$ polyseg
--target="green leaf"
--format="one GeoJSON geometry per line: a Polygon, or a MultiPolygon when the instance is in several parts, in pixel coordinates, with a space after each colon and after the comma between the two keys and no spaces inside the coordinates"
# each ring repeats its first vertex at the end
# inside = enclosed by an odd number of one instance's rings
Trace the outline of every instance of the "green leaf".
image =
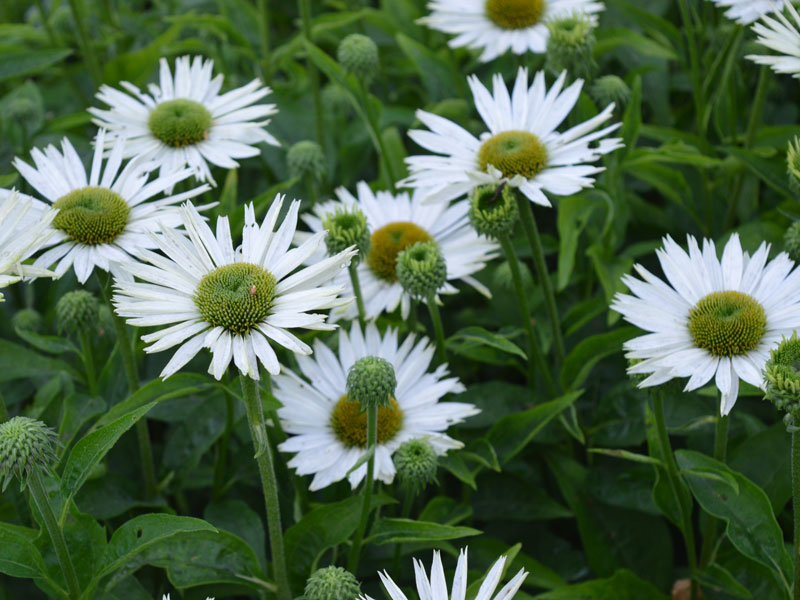
{"type": "Polygon", "coordinates": [[[624,327],[619,329],[585,338],[572,349],[567,356],[562,367],[560,376],[562,387],[566,389],[574,389],[581,386],[599,361],[607,356],[619,353],[624,342],[634,337],[640,330],[634,327],[624,327]]]}
{"type": "Polygon", "coordinates": [[[700,582],[704,587],[708,587],[723,591],[728,594],[737,598],[753,598],[753,595],[743,586],[742,586],[730,572],[719,564],[713,563],[704,570],[699,573],[700,582]]]}
{"type": "Polygon", "coordinates": [[[4,51],[0,53],[0,81],[23,75],[31,75],[42,71],[53,65],[62,61],[73,53],[71,49],[42,49],[38,50],[4,51]]]}
{"type": "Polygon", "coordinates": [[[587,450],[591,453],[601,454],[613,457],[646,464],[651,464],[659,466],[663,466],[663,462],[659,459],[625,450],[620,449],[590,448],[587,450]]]}
{"type": "Polygon", "coordinates": [[[579,584],[564,586],[552,591],[535,596],[535,600],[668,600],[668,596],[659,592],[652,584],[639,578],[628,570],[619,570],[607,579],[599,579],[579,584]]]}
{"type": "Polygon", "coordinates": [[[556,282],[557,290],[561,291],[566,288],[573,270],[578,246],[578,240],[592,213],[600,205],[586,195],[573,195],[559,200],[558,207],[557,225],[559,237],[558,268],[556,282]]]}
{"type": "Polygon", "coordinates": [[[382,518],[376,522],[371,531],[367,542],[379,545],[395,543],[442,541],[480,535],[481,531],[469,527],[444,525],[434,522],[416,521],[411,519],[393,518],[382,518]]]}
{"type": "Polygon", "coordinates": [[[427,91],[431,101],[436,101],[453,96],[453,92],[460,89],[462,76],[456,72],[452,61],[441,58],[427,47],[399,32],[395,37],[398,46],[413,64],[427,91]]]}
{"type": "Polygon", "coordinates": [[[33,578],[43,576],[46,572],[42,557],[32,540],[38,535],[38,531],[0,521],[0,566],[0,573],[13,577],[26,578],[33,578]]]}
{"type": "Polygon", "coordinates": [[[784,544],[782,532],[774,516],[770,502],[763,490],[739,473],[724,464],[698,452],[687,450],[678,450],[675,455],[680,468],[688,473],[688,483],[695,498],[706,512],[727,522],[727,535],[731,542],[742,554],[771,569],[781,581],[790,582],[793,578],[793,564],[784,544]],[[723,481],[692,475],[698,471],[718,473],[723,481]],[[737,483],[740,492],[736,493],[727,480],[733,478],[737,483]]]}
{"type": "Polygon", "coordinates": [[[474,476],[464,461],[461,453],[451,452],[439,459],[439,465],[453,475],[458,479],[472,488],[473,490],[477,488],[474,476]]]}
{"type": "Polygon", "coordinates": [[[57,359],[47,357],[14,343],[4,340],[0,340],[0,382],[4,382],[19,379],[29,379],[55,375],[66,373],[77,378],[75,370],[67,363],[57,359]]]}
{"type": "Polygon", "coordinates": [[[597,43],[594,52],[599,55],[609,52],[619,47],[628,46],[644,56],[669,60],[677,60],[678,58],[673,48],[650,38],[644,36],[628,28],[604,27],[596,31],[597,43]]]}
{"type": "Polygon", "coordinates": [[[94,432],[87,435],[77,442],[70,454],[62,475],[61,490],[65,497],[64,507],[68,507],[72,498],[86,480],[94,467],[98,464],[124,433],[129,429],[156,404],[152,402],[120,418],[108,425],[94,432]]]}
{"type": "Polygon", "coordinates": [[[36,349],[52,354],[60,354],[66,352],[80,353],[77,347],[67,338],[56,336],[47,336],[15,328],[15,333],[22,339],[32,345],[36,349]]]}
{"type": "Polygon", "coordinates": [[[795,196],[787,182],[785,166],[782,162],[779,166],[763,158],[753,151],[730,146],[726,146],[719,149],[729,154],[741,162],[746,166],[758,177],[768,185],[789,199],[793,200],[795,196]]]}
{"type": "Polygon", "coordinates": [[[527,361],[527,355],[515,344],[506,337],[500,335],[489,331],[481,327],[474,326],[470,326],[460,330],[446,340],[446,348],[457,353],[466,353],[467,350],[476,346],[486,346],[491,347],[506,353],[514,354],[527,361]]]}

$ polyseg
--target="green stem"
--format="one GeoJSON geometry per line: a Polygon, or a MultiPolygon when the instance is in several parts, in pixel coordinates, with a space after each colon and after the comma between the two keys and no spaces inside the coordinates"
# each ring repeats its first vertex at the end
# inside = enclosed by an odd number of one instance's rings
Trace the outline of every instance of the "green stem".
{"type": "Polygon", "coordinates": [[[704,105],[700,73],[698,51],[695,36],[695,30],[688,5],[686,0],[679,0],[679,6],[687,39],[694,104],[696,109],[696,123],[698,132],[702,126],[702,116],[704,112],[704,105]]]}
{"type": "MultiPolygon", "coordinates": [[[[716,546],[719,520],[705,513],[701,524],[703,541],[701,550],[700,563],[701,568],[705,568],[712,561],[714,550],[716,546]]],[[[715,429],[714,458],[721,462],[726,462],[729,418],[726,416],[718,416],[716,420],[715,429]]]]}
{"type": "MultiPolygon", "coordinates": [[[[406,519],[409,517],[413,498],[413,489],[411,485],[406,488],[402,509],[401,518],[406,519]]],[[[393,565],[392,572],[399,575],[400,565],[400,561],[402,550],[402,543],[397,543],[395,546],[395,550],[393,560],[393,565]]]]}
{"type": "Polygon", "coordinates": [[[426,301],[434,328],[436,341],[436,351],[437,361],[440,365],[447,361],[445,347],[445,341],[443,327],[439,310],[435,298],[435,294],[431,294],[426,301]]]}
{"type": "MultiPolygon", "coordinates": [[[[309,79],[310,86],[315,119],[317,142],[324,147],[324,135],[323,112],[320,94],[319,75],[315,65],[309,56],[306,61],[306,67],[309,79]]],[[[311,4],[310,0],[299,0],[299,9],[302,20],[303,35],[308,42],[312,44],[311,13],[311,4]]]]}
{"type": "Polygon", "coordinates": [[[373,111],[366,88],[362,80],[358,80],[358,88],[364,113],[373,142],[385,169],[391,191],[395,191],[395,186],[397,179],[394,173],[379,127],[378,121],[373,111]]]}
{"type": "Polygon", "coordinates": [[[357,304],[359,319],[359,323],[363,331],[365,327],[366,320],[362,294],[357,269],[358,263],[354,260],[352,260],[349,266],[349,272],[357,304]]]}
{"type": "Polygon", "coordinates": [[[269,83],[271,79],[271,65],[269,35],[269,17],[268,0],[258,0],[258,23],[262,57],[261,62],[262,76],[265,83],[269,83]]]}
{"type": "Polygon", "coordinates": [[[663,409],[663,395],[657,391],[653,396],[653,409],[659,444],[670,488],[677,505],[680,509],[682,525],[681,530],[683,534],[691,578],[691,600],[697,600],[698,594],[696,570],[697,570],[697,562],[693,527],[692,522],[691,507],[687,508],[683,502],[679,484],[680,478],[666,427],[663,409]]]}
{"type": "Polygon", "coordinates": [[[60,41],[55,34],[55,33],[51,26],[45,9],[42,0],[35,0],[36,5],[40,14],[40,17],[46,33],[51,44],[51,45],[55,46],[60,45],[60,41]]]}
{"type": "Polygon", "coordinates": [[[536,333],[533,328],[530,309],[521,276],[518,260],[511,241],[507,234],[498,239],[505,254],[510,269],[525,332],[528,338],[530,356],[528,361],[530,385],[535,385],[534,361],[540,372],[550,394],[555,397],[557,393],[551,374],[544,357],[536,333]]]}
{"type": "Polygon", "coordinates": [[[252,379],[240,373],[240,379],[249,426],[256,454],[255,459],[258,466],[264,498],[267,518],[271,555],[275,581],[278,589],[277,596],[278,600],[291,600],[292,596],[287,575],[277,483],[263,409],[256,382],[252,379]]]}
{"type": "Polygon", "coordinates": [[[800,432],[792,432],[792,485],[794,537],[794,557],[795,567],[794,600],[800,600],[800,432]]]}
{"type": "Polygon", "coordinates": [[[7,422],[10,418],[3,396],[0,393],[0,423],[7,422]]]}
{"type": "Polygon", "coordinates": [[[524,195],[517,193],[516,195],[523,228],[529,243],[538,277],[543,290],[548,316],[551,322],[557,363],[562,365],[565,355],[565,348],[560,326],[560,321],[556,304],[554,292],[545,260],[541,239],[533,212],[532,204],[524,195]]]}
{"type": "Polygon", "coordinates": [[[230,438],[233,427],[234,407],[234,398],[225,385],[225,424],[223,433],[221,437],[215,462],[213,492],[213,498],[216,500],[222,496],[230,438]]]}
{"type": "MultiPolygon", "coordinates": [[[[374,468],[375,458],[373,452],[368,460],[360,521],[355,534],[348,559],[347,569],[356,576],[364,536],[370,511],[374,477],[374,468]]],[[[367,450],[373,449],[377,443],[378,415],[378,407],[373,401],[367,408],[367,450]]]]}
{"type": "Polygon", "coordinates": [[[69,0],[69,3],[78,34],[79,43],[83,54],[88,66],[95,87],[99,86],[102,81],[102,74],[88,35],[86,27],[86,16],[83,11],[82,0],[69,0]]]}
{"type": "Polygon", "coordinates": [[[96,374],[92,349],[91,339],[87,331],[81,331],[79,335],[81,347],[81,356],[86,372],[87,385],[91,396],[95,397],[98,395],[96,374]]]}
{"type": "Polygon", "coordinates": [[[30,472],[27,482],[27,486],[40,513],[56,553],[57,558],[65,578],[70,599],[73,600],[79,598],[81,592],[74,566],[61,529],[58,524],[53,512],[38,469],[34,468],[30,472]]]}

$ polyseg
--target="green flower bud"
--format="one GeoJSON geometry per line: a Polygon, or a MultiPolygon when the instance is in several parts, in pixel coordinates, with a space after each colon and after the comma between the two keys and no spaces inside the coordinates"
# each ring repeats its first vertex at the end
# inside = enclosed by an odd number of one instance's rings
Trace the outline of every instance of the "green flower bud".
{"type": "Polygon", "coordinates": [[[784,420],[788,430],[795,431],[800,429],[800,385],[800,341],[795,331],[789,339],[784,338],[776,349],[770,350],[770,358],[766,363],[763,373],[764,375],[766,392],[765,399],[773,403],[777,409],[786,413],[784,420]]]}
{"type": "Polygon", "coordinates": [[[589,89],[589,94],[601,108],[607,106],[613,102],[617,108],[621,109],[625,107],[629,101],[631,96],[631,90],[622,78],[615,75],[606,75],[595,80],[589,89]]]}
{"type": "Polygon", "coordinates": [[[427,299],[434,295],[446,282],[447,270],[445,260],[436,242],[432,240],[424,242],[417,242],[397,255],[396,273],[398,280],[402,286],[412,297],[420,299],[427,299]]]}
{"type": "Polygon", "coordinates": [[[364,411],[369,405],[384,406],[390,406],[397,385],[394,369],[391,363],[384,359],[373,356],[368,356],[357,360],[349,370],[346,382],[346,389],[348,400],[359,402],[364,411]]]}
{"type": "Polygon", "coordinates": [[[493,238],[501,238],[512,234],[515,225],[519,214],[514,190],[504,182],[500,186],[488,185],[477,187],[471,192],[469,215],[470,220],[475,230],[482,235],[493,238]]]}
{"type": "Polygon", "coordinates": [[[404,488],[410,490],[413,495],[417,495],[428,485],[436,481],[436,475],[438,464],[438,459],[432,445],[424,439],[412,439],[400,445],[394,454],[393,461],[397,471],[397,476],[400,483],[404,488]]]}
{"type": "Polygon", "coordinates": [[[795,192],[800,192],[800,137],[797,136],[789,142],[787,150],[787,170],[790,185],[795,192]]]}
{"type": "Polygon", "coordinates": [[[784,235],[784,241],[785,251],[789,254],[790,258],[796,262],[800,262],[800,221],[794,221],[787,229],[784,235]]]}
{"type": "Polygon", "coordinates": [[[291,146],[287,154],[287,161],[289,173],[293,177],[305,177],[310,176],[317,180],[321,180],[324,176],[326,169],[325,157],[321,147],[315,142],[306,140],[298,142],[291,146]]]}
{"type": "Polygon", "coordinates": [[[350,98],[346,90],[341,86],[335,83],[328,83],[321,91],[323,106],[328,110],[338,114],[345,114],[349,112],[352,106],[350,98]]]}
{"type": "Polygon", "coordinates": [[[18,330],[27,332],[38,333],[42,330],[43,322],[41,314],[33,308],[25,308],[16,312],[11,319],[13,327],[18,330]]]}
{"type": "Polygon", "coordinates": [[[99,303],[96,297],[86,290],[77,290],[64,294],[55,305],[59,331],[63,333],[74,334],[87,331],[94,331],[98,322],[99,308],[99,303]]]}
{"type": "Polygon", "coordinates": [[[0,479],[2,483],[2,491],[4,491],[13,477],[17,475],[24,489],[28,476],[33,469],[41,469],[46,470],[57,460],[55,449],[58,442],[56,432],[41,421],[22,416],[18,416],[0,424],[0,479]]]}
{"type": "MultiPolygon", "coordinates": [[[[509,262],[507,260],[498,264],[494,272],[493,280],[495,284],[506,290],[514,291],[515,287],[509,262]]],[[[522,261],[518,261],[518,265],[523,288],[529,294],[535,293],[535,285],[533,277],[527,264],[522,261]]]]}
{"type": "Polygon", "coordinates": [[[578,78],[591,79],[598,66],[592,56],[595,44],[594,25],[587,15],[577,14],[551,21],[547,23],[549,34],[546,53],[546,67],[552,72],[558,74],[566,70],[571,77],[578,78]]]}
{"type": "Polygon", "coordinates": [[[326,241],[329,255],[335,255],[351,246],[356,246],[359,252],[358,256],[354,258],[354,262],[367,254],[370,247],[370,236],[365,215],[358,207],[354,206],[349,210],[345,208],[337,208],[334,212],[326,214],[322,221],[323,228],[329,232],[326,241]]]}
{"type": "Polygon", "coordinates": [[[350,34],[341,41],[337,49],[337,59],[343,69],[366,83],[372,80],[377,73],[379,65],[378,50],[373,40],[363,34],[350,34]]]}
{"type": "Polygon", "coordinates": [[[359,596],[361,591],[360,584],[354,575],[340,567],[330,566],[316,570],[308,579],[305,588],[305,600],[353,600],[359,596]]]}

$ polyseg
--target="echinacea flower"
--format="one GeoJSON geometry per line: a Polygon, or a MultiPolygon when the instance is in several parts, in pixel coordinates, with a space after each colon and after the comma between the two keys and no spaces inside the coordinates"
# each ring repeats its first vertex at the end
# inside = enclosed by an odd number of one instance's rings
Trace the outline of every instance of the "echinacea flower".
{"type": "Polygon", "coordinates": [[[580,79],[562,90],[567,73],[562,73],[550,88],[546,90],[544,73],[539,70],[529,88],[527,69],[520,68],[511,95],[499,73],[493,76],[493,94],[473,75],[468,78],[478,112],[489,130],[477,138],[458,125],[438,115],[418,110],[415,116],[431,130],[410,130],[409,135],[417,144],[438,155],[415,155],[406,159],[411,174],[401,184],[408,187],[421,188],[422,200],[444,202],[463,197],[476,187],[487,184],[498,185],[503,182],[517,189],[534,203],[546,206],[552,205],[544,192],[559,196],[570,195],[595,184],[592,176],[604,170],[589,163],[622,146],[620,138],[603,138],[619,127],[619,123],[593,131],[612,116],[614,105],[610,104],[594,117],[560,133],[556,129],[568,115],[578,100],[583,83],[580,79]]]}
{"type": "Polygon", "coordinates": [[[287,369],[273,380],[275,397],[283,404],[277,413],[289,438],[279,446],[280,451],[297,453],[288,463],[300,475],[314,475],[309,489],[318,490],[347,477],[353,489],[365,477],[367,464],[363,464],[347,475],[367,451],[366,416],[359,403],[348,399],[346,385],[348,370],[360,359],[370,356],[384,359],[393,365],[396,381],[395,393],[389,404],[378,409],[378,428],[375,455],[375,478],[388,483],[392,482],[396,471],[391,456],[404,441],[425,437],[439,456],[463,445],[444,433],[449,426],[480,412],[473,404],[440,401],[445,394],[462,392],[466,388],[454,377],[447,377],[447,365],[441,365],[431,372],[427,371],[434,353],[428,339],[410,335],[399,343],[397,331],[389,328],[382,337],[376,326],[370,322],[363,334],[358,322],[354,322],[349,334],[340,330],[338,355],[319,340],[315,340],[314,357],[297,356],[302,377],[287,369]]]}
{"type": "Polygon", "coordinates": [[[697,389],[713,379],[721,395],[720,412],[722,416],[729,414],[737,399],[740,379],[756,387],[763,387],[763,371],[770,349],[800,326],[800,273],[786,253],[781,253],[768,263],[769,246],[764,242],[752,256],[742,250],[738,234],[734,233],[726,244],[720,261],[713,241],[705,239],[701,250],[696,239],[688,235],[688,254],[669,235],[663,239],[664,246],[656,252],[667,281],[663,281],[638,264],[633,267],[643,280],[625,274],[623,281],[634,295],[617,293],[611,306],[629,322],[650,333],[625,342],[626,357],[640,360],[628,369],[632,374],[650,374],[638,387],[658,385],[676,377],[689,377],[685,391],[697,389]]]}
{"type": "Polygon", "coordinates": [[[770,12],[777,12],[783,9],[784,0],[711,0],[717,7],[727,8],[725,15],[728,19],[733,20],[740,24],[745,25],[751,24],[770,12]]]}
{"type": "Polygon", "coordinates": [[[436,30],[457,35],[448,42],[452,48],[467,47],[481,50],[480,61],[488,62],[510,51],[519,56],[528,52],[543,54],[547,48],[548,32],[547,23],[578,13],[588,16],[595,23],[597,19],[596,14],[604,9],[603,3],[590,0],[433,0],[427,4],[431,14],[417,21],[436,30]]]}
{"type": "MultiPolygon", "coordinates": [[[[401,317],[406,318],[410,312],[411,298],[398,281],[396,273],[397,254],[417,242],[434,240],[438,246],[446,262],[448,280],[438,293],[455,294],[459,290],[449,282],[460,280],[470,285],[486,296],[490,296],[490,291],[472,276],[499,252],[496,243],[478,235],[470,225],[468,216],[469,204],[467,200],[451,204],[421,204],[420,195],[403,192],[396,195],[386,191],[373,192],[365,181],[357,183],[357,198],[344,188],[336,189],[338,200],[315,204],[313,214],[307,213],[302,217],[313,233],[322,231],[325,217],[338,211],[349,211],[357,207],[365,216],[370,238],[369,250],[359,263],[357,270],[363,297],[366,318],[372,319],[401,307],[401,317]]],[[[350,305],[342,312],[334,311],[333,318],[353,318],[358,315],[356,305],[350,305]]],[[[341,282],[351,290],[350,278],[343,274],[341,282]]],[[[309,234],[298,233],[300,240],[309,234]]]]}
{"type": "MultiPolygon", "coordinates": [[[[421,561],[414,559],[414,565],[417,593],[420,600],[465,600],[468,580],[467,561],[467,548],[462,548],[460,552],[450,594],[448,594],[446,579],[439,550],[434,550],[430,578],[421,561]]],[[[506,556],[502,556],[492,565],[473,600],[512,600],[529,573],[522,569],[502,588],[494,595],[495,590],[501,581],[506,560],[506,556]]],[[[390,600],[409,600],[385,570],[378,573],[390,600]]],[[[371,596],[359,596],[360,600],[372,600],[371,596]]]]}
{"type": "Polygon", "coordinates": [[[791,3],[787,3],[786,7],[794,23],[789,20],[783,13],[776,11],[775,17],[763,15],[760,22],[753,24],[752,29],[758,35],[756,42],[779,53],[776,55],[746,55],[747,58],[759,64],[769,66],[773,71],[783,74],[790,74],[795,78],[800,77],[800,28],[800,15],[791,3]]]}
{"type": "Polygon", "coordinates": [[[202,185],[186,192],[153,200],[157,196],[193,174],[187,168],[149,181],[153,164],[131,161],[121,169],[125,146],[124,140],[116,140],[104,165],[103,148],[106,132],[101,129],[98,133],[89,177],[82,162],[68,138],[62,139],[61,152],[51,144],[42,150],[35,148],[30,152],[35,168],[17,157],[13,164],[22,175],[58,212],[51,224],[55,231],[45,246],[50,248],[35,260],[34,265],[48,267],[56,263],[55,272],[59,277],[72,267],[79,282],[85,284],[95,267],[109,272],[111,263],[126,263],[142,249],[155,247],[148,233],[162,227],[177,227],[181,222],[176,204],[205,192],[210,187],[202,185]]]}
{"type": "Polygon", "coordinates": [[[214,182],[208,163],[229,169],[238,167],[236,159],[256,156],[261,151],[254,145],[264,142],[274,145],[280,144],[265,128],[269,121],[266,117],[277,112],[274,104],[253,104],[270,93],[259,79],[220,95],[223,82],[222,74],[212,78],[213,62],[196,55],[190,63],[189,55],[176,59],[174,77],[165,58],[160,61],[159,85],[149,84],[149,95],[129,82],[119,83],[129,94],[106,85],[102,85],[96,97],[111,108],[106,110],[92,107],[87,110],[95,116],[94,123],[109,130],[113,136],[128,138],[125,157],[137,156],[158,162],[161,175],[168,175],[188,165],[200,181],[214,182]]]}
{"type": "Polygon", "coordinates": [[[203,348],[209,348],[213,356],[209,371],[219,381],[232,360],[243,375],[259,380],[259,362],[274,376],[281,370],[272,342],[301,355],[311,353],[311,348],[289,331],[295,328],[332,329],[336,326],[326,323],[327,315],[310,311],[329,309],[351,300],[340,298],[341,286],[327,284],[347,266],[356,250],[349,249],[297,270],[324,242],[325,232],[315,235],[296,248],[289,250],[295,231],[300,201],[293,201],[283,222],[275,230],[284,197],[277,195],[260,227],[256,222],[253,204],[245,205],[245,221],[240,248],[234,247],[227,217],[217,218],[216,236],[189,202],[181,206],[181,218],[189,237],[169,228],[150,237],[165,256],[144,249],[139,256],[149,264],[130,262],[121,266],[140,281],[117,279],[114,300],[117,313],[132,325],[154,327],[170,326],[143,336],[147,352],[159,352],[181,344],[161,373],[162,379],[174,374],[203,348]]]}

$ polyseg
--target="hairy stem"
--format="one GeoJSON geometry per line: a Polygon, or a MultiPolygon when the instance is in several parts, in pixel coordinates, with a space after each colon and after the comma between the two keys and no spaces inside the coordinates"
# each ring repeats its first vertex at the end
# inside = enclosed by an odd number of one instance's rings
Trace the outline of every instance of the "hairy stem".
{"type": "Polygon", "coordinates": [[[371,403],[367,408],[367,435],[368,451],[373,450],[367,462],[367,470],[363,495],[363,500],[360,521],[354,537],[347,564],[348,571],[356,575],[364,536],[370,511],[373,488],[375,459],[374,454],[374,449],[377,443],[378,415],[378,408],[375,403],[371,403]]]}

